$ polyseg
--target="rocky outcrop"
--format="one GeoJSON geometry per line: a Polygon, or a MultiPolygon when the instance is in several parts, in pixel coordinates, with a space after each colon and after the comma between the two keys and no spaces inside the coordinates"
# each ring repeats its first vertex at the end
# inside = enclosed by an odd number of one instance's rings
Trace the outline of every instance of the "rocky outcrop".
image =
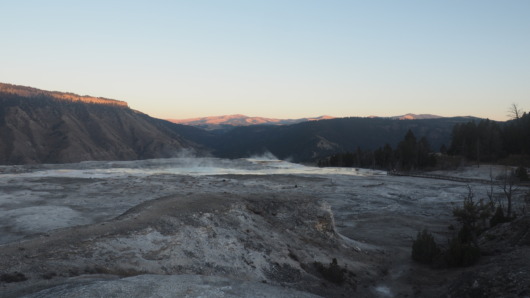
{"type": "Polygon", "coordinates": [[[81,96],[76,94],[53,91],[42,90],[30,87],[14,85],[10,84],[0,83],[0,93],[4,93],[16,95],[27,98],[32,98],[36,99],[41,98],[52,98],[58,100],[65,101],[107,105],[123,107],[128,107],[127,103],[123,101],[116,100],[99,97],[86,96],[81,96]]]}
{"type": "Polygon", "coordinates": [[[32,88],[9,85],[1,84],[0,91],[0,164],[61,163],[95,160],[130,160],[173,156],[182,148],[193,148],[194,144],[180,137],[175,131],[168,128],[171,123],[156,119],[128,108],[125,102],[54,92],[41,91],[32,88]]]}

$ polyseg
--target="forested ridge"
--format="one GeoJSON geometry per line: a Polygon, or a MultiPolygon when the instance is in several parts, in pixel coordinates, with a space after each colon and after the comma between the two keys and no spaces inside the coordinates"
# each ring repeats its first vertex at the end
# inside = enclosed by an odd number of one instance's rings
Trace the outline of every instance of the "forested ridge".
{"type": "Polygon", "coordinates": [[[431,146],[425,134],[418,138],[410,129],[394,148],[389,143],[374,150],[363,150],[359,148],[351,151],[333,154],[327,157],[318,160],[318,166],[362,167],[384,169],[410,170],[443,168],[450,164],[454,166],[464,163],[474,163],[479,164],[483,162],[496,163],[526,167],[530,166],[530,114],[522,113],[513,119],[505,122],[499,122],[486,119],[475,119],[465,122],[455,123],[452,129],[449,147],[444,144],[437,149],[431,146]]]}
{"type": "Polygon", "coordinates": [[[513,119],[504,123],[471,117],[401,120],[386,118],[372,118],[352,117],[310,121],[289,125],[255,125],[224,130],[205,130],[153,118],[129,108],[125,102],[74,94],[40,90],[35,88],[0,83],[0,161],[7,163],[63,162],[99,159],[130,159],[174,156],[180,147],[192,147],[220,158],[242,158],[269,153],[279,158],[296,162],[317,163],[321,166],[336,166],[407,170],[445,168],[467,162],[495,162],[528,166],[530,150],[530,115],[523,113],[515,106],[513,119]]]}
{"type": "MultiPolygon", "coordinates": [[[[269,152],[281,159],[287,159],[296,162],[315,162],[338,153],[356,152],[357,150],[372,151],[386,144],[395,148],[409,129],[416,136],[424,136],[427,142],[434,148],[438,148],[444,144],[449,145],[452,128],[454,124],[470,121],[470,117],[462,117],[414,120],[399,120],[383,118],[372,118],[351,117],[326,120],[304,122],[298,124],[282,126],[275,126],[259,125],[235,128],[227,132],[217,135],[215,140],[210,143],[213,148],[214,154],[220,157],[233,158],[252,156],[269,152]]],[[[191,140],[196,140],[190,135],[191,140]]]]}
{"type": "Polygon", "coordinates": [[[453,129],[451,146],[448,153],[452,155],[460,155],[466,157],[467,159],[482,162],[495,162],[510,156],[518,156],[528,162],[528,156],[530,153],[530,114],[524,113],[521,117],[502,123],[487,120],[475,121],[455,125],[453,129]]]}
{"type": "Polygon", "coordinates": [[[115,102],[90,102],[78,100],[65,100],[50,93],[40,93],[34,96],[25,97],[15,92],[0,92],[0,164],[64,163],[91,160],[131,160],[174,156],[182,148],[199,148],[196,145],[182,138],[158,120],[128,108],[126,104],[115,104],[115,102]]]}

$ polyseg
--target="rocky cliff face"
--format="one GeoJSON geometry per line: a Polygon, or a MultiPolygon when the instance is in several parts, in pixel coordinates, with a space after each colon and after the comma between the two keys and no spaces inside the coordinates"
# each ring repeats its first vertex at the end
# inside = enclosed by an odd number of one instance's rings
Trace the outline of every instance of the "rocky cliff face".
{"type": "Polygon", "coordinates": [[[185,140],[169,129],[162,121],[128,108],[125,102],[64,93],[41,91],[31,88],[0,84],[0,164],[55,163],[75,162],[89,160],[131,160],[172,156],[181,149],[193,147],[192,143],[185,140]]]}
{"type": "Polygon", "coordinates": [[[76,94],[53,91],[42,90],[30,87],[14,85],[10,84],[0,83],[0,93],[5,93],[17,95],[28,98],[41,98],[45,97],[52,98],[63,101],[78,102],[100,104],[124,107],[128,107],[127,103],[123,101],[116,100],[99,97],[86,96],[81,96],[76,94]]]}

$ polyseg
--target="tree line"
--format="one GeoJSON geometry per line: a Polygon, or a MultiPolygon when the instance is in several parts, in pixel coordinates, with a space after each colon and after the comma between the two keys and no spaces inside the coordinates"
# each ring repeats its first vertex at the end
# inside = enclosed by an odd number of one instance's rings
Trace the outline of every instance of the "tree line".
{"type": "Polygon", "coordinates": [[[323,167],[355,167],[381,169],[392,170],[392,169],[409,170],[422,169],[436,166],[436,157],[432,150],[426,137],[422,137],[418,140],[412,131],[409,129],[404,137],[402,141],[400,141],[395,149],[387,143],[387,144],[374,150],[362,150],[358,147],[355,152],[338,153],[322,159],[318,160],[318,166],[323,167]]]}
{"type": "Polygon", "coordinates": [[[511,120],[504,123],[499,123],[491,120],[471,121],[467,123],[456,124],[453,129],[451,145],[447,153],[451,155],[463,156],[467,159],[478,163],[483,162],[497,162],[508,159],[510,157],[516,157],[517,160],[508,160],[509,163],[515,163],[528,166],[530,153],[530,114],[524,112],[511,120]]]}
{"type": "Polygon", "coordinates": [[[530,114],[521,111],[514,105],[513,119],[506,122],[498,122],[487,119],[479,120],[472,120],[468,122],[455,124],[452,130],[451,142],[448,148],[443,144],[438,150],[433,150],[424,135],[418,139],[410,129],[394,149],[388,144],[373,150],[362,150],[358,147],[356,151],[337,153],[316,161],[319,167],[356,167],[389,170],[399,170],[403,171],[431,169],[438,167],[450,160],[459,158],[479,164],[483,162],[494,163],[502,163],[520,166],[530,166],[530,114]]]}

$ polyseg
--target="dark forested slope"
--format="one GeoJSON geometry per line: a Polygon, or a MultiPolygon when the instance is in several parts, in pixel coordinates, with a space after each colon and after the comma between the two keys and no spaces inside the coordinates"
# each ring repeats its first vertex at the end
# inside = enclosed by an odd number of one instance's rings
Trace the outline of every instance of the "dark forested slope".
{"type": "Polygon", "coordinates": [[[33,88],[4,84],[0,84],[0,164],[54,163],[75,162],[89,160],[127,160],[164,157],[170,157],[183,148],[191,148],[195,145],[181,137],[158,120],[128,108],[125,102],[65,93],[42,91],[33,88]]]}
{"type": "Polygon", "coordinates": [[[358,149],[373,150],[388,144],[394,148],[410,129],[418,139],[425,137],[431,148],[437,151],[441,145],[449,146],[454,124],[470,121],[470,117],[402,120],[383,118],[340,118],[316,121],[309,121],[285,126],[256,125],[216,131],[210,131],[153,118],[129,108],[125,102],[114,100],[66,93],[46,91],[33,88],[0,83],[0,164],[51,163],[73,162],[87,160],[130,160],[173,156],[184,147],[212,152],[217,157],[240,158],[269,152],[282,159],[290,159],[296,162],[316,161],[323,157],[338,153],[354,151],[358,149]]]}
{"type": "Polygon", "coordinates": [[[311,161],[332,154],[340,152],[353,151],[359,148],[365,150],[372,150],[387,144],[395,146],[401,141],[409,129],[419,138],[426,137],[431,147],[437,150],[443,145],[449,146],[452,131],[454,124],[470,121],[469,117],[408,120],[398,120],[383,118],[342,118],[307,122],[286,126],[258,126],[239,127],[223,134],[215,143],[215,154],[224,157],[235,157],[248,156],[265,152],[270,152],[280,158],[290,158],[294,161],[311,161]]]}

